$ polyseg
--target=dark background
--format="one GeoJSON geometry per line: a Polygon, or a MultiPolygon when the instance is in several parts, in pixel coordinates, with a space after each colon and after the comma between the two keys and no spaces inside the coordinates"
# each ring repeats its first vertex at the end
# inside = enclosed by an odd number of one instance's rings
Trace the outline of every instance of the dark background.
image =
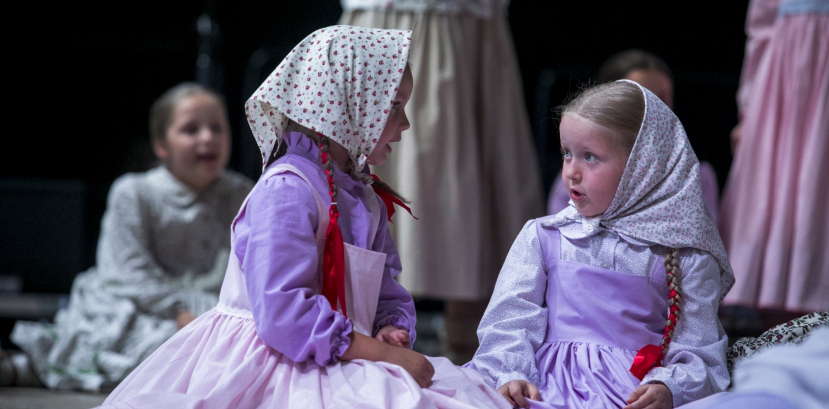
{"type": "MultiPolygon", "coordinates": [[[[181,81],[203,78],[226,95],[234,139],[230,167],[255,178],[258,174],[258,152],[244,120],[243,102],[289,50],[312,30],[337,23],[342,9],[337,0],[267,1],[232,2],[215,0],[170,2],[150,1],[130,3],[128,9],[113,9],[112,3],[84,5],[64,2],[31,12],[41,15],[8,41],[10,75],[6,143],[0,152],[0,274],[22,276],[23,291],[67,292],[75,274],[94,264],[94,253],[108,189],[114,179],[125,172],[146,170],[152,163],[147,127],[149,106],[163,91],[181,81]],[[212,17],[212,30],[199,35],[196,21],[202,14],[212,17]],[[211,55],[210,71],[198,70],[196,62],[200,53],[211,55]]],[[[735,100],[745,41],[744,26],[747,1],[727,2],[562,2],[514,0],[509,8],[509,16],[546,187],[558,170],[556,121],[550,110],[595,76],[601,62],[613,53],[636,46],[662,56],[675,73],[675,112],[683,122],[699,158],[713,163],[722,187],[731,162],[728,136],[737,119],[735,100]]]]}

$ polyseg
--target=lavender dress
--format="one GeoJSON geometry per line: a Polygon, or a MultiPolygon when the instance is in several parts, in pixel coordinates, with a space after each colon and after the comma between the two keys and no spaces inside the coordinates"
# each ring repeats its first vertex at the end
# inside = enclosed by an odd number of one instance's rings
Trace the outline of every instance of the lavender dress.
{"type": "Polygon", "coordinates": [[[478,330],[481,346],[468,366],[477,370],[496,388],[512,380],[525,380],[539,386],[542,402],[532,402],[533,408],[609,408],[625,406],[627,397],[642,383],[659,380],[670,388],[676,407],[722,390],[729,382],[724,360],[726,341],[716,317],[718,268],[711,255],[687,249],[680,251],[680,260],[683,267],[686,315],[681,319],[663,368],[652,369],[642,382],[630,373],[629,369],[638,350],[648,344],[659,344],[667,317],[667,290],[663,257],[657,255],[661,247],[626,239],[607,231],[586,239],[572,239],[553,227],[544,226],[543,218],[528,223],[518,237],[507,259],[491,302],[478,330]]]}
{"type": "Polygon", "coordinates": [[[629,275],[576,262],[560,260],[560,235],[546,231],[539,234],[541,248],[546,250],[545,265],[549,266],[547,274],[554,279],[548,281],[545,299],[548,309],[547,338],[535,355],[540,372],[540,385],[545,401],[537,407],[572,407],[569,403],[573,401],[583,401],[585,407],[605,407],[624,406],[624,401],[640,382],[628,370],[637,351],[644,345],[659,343],[667,314],[665,271],[662,263],[656,262],[650,277],[629,275]]]}

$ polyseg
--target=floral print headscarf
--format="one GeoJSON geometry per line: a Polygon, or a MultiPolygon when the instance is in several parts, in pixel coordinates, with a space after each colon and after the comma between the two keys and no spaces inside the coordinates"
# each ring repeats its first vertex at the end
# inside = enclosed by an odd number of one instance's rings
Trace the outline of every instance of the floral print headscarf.
{"type": "Polygon", "coordinates": [[[296,46],[245,104],[246,116],[260,149],[264,167],[275,144],[280,143],[289,119],[326,136],[345,147],[359,169],[363,167],[367,158],[375,147],[385,126],[392,103],[396,95],[407,63],[412,31],[374,29],[351,26],[332,26],[315,31],[296,46]]]}
{"type": "Polygon", "coordinates": [[[682,125],[674,113],[654,94],[633,81],[622,80],[636,85],[643,92],[645,100],[645,115],[638,135],[629,157],[618,188],[612,202],[604,213],[595,217],[582,217],[572,205],[558,213],[552,222],[559,228],[567,231],[569,237],[588,237],[597,233],[599,225],[627,236],[674,248],[690,247],[708,252],[714,256],[721,269],[721,300],[733,285],[734,278],[725,249],[713,219],[707,210],[701,190],[698,160],[692,148],[682,125]]]}

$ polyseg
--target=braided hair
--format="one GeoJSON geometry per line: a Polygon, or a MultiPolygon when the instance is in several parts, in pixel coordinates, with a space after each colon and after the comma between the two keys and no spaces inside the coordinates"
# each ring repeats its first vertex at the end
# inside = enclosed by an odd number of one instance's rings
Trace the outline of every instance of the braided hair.
{"type": "Polygon", "coordinates": [[[666,274],[666,280],[669,291],[668,303],[669,309],[669,317],[665,324],[665,328],[660,345],[662,349],[661,358],[660,360],[666,356],[681,312],[680,303],[682,297],[682,293],[680,283],[681,270],[679,260],[679,251],[675,248],[669,248],[665,257],[664,263],[666,274]]]}

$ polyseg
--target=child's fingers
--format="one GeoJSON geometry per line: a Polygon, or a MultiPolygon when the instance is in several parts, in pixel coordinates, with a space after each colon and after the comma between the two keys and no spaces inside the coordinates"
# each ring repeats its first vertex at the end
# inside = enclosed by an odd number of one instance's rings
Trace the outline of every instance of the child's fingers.
{"type": "Polygon", "coordinates": [[[395,337],[397,341],[401,343],[401,346],[406,345],[409,343],[409,335],[408,331],[403,330],[399,330],[394,332],[391,335],[395,337]]]}
{"type": "Polygon", "coordinates": [[[393,346],[399,347],[403,347],[402,346],[398,339],[392,334],[382,334],[381,341],[393,346]]]}
{"type": "Polygon", "coordinates": [[[409,335],[407,331],[399,331],[401,332],[395,334],[400,347],[408,347],[410,344],[410,340],[409,335]]]}
{"type": "Polygon", "coordinates": [[[510,405],[514,408],[518,407],[514,400],[513,400],[509,394],[508,389],[503,386],[502,387],[498,389],[498,392],[507,400],[510,405]]]}
{"type": "Polygon", "coordinates": [[[391,333],[396,330],[397,330],[397,328],[392,326],[386,326],[377,331],[375,338],[382,341],[382,337],[387,335],[391,333]]]}
{"type": "Polygon", "coordinates": [[[527,396],[530,400],[541,401],[540,390],[533,384],[529,382],[524,384],[524,396],[527,396]]]}
{"type": "Polygon", "coordinates": [[[641,385],[634,390],[627,399],[626,403],[630,404],[639,399],[645,392],[647,390],[646,385],[641,385]]]}
{"type": "Polygon", "coordinates": [[[511,381],[498,388],[498,392],[511,404],[514,409],[520,407],[519,403],[517,403],[515,398],[512,395],[512,388],[518,381],[511,381]]]}
{"type": "Polygon", "coordinates": [[[647,385],[643,385],[638,388],[632,393],[630,398],[628,398],[630,403],[622,409],[643,409],[650,406],[654,401],[655,397],[651,394],[646,393],[648,390],[647,385]],[[629,400],[635,396],[635,399],[632,401],[629,400]]]}
{"type": "Polygon", "coordinates": [[[521,383],[517,382],[513,383],[512,382],[508,385],[509,389],[510,395],[519,407],[524,408],[529,408],[529,404],[526,399],[524,395],[523,387],[522,387],[521,383]]]}

